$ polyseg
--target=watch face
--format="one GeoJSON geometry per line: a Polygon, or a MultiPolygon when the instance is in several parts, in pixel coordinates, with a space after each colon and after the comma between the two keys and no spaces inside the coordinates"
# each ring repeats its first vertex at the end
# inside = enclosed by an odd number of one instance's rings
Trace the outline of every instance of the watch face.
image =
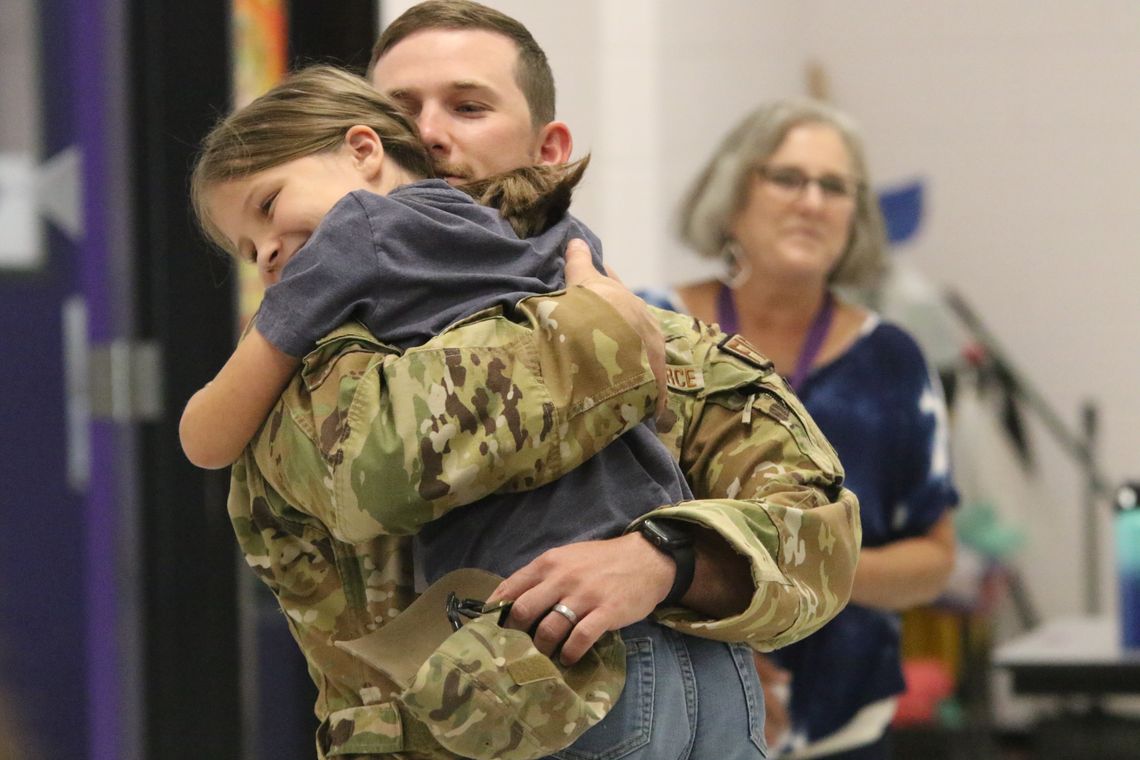
{"type": "Polygon", "coordinates": [[[667,543],[668,539],[654,522],[647,520],[642,524],[643,532],[654,544],[661,545],[667,543]]]}
{"type": "Polygon", "coordinates": [[[657,520],[649,519],[642,522],[643,533],[657,545],[669,547],[690,545],[692,541],[690,534],[682,528],[657,520]]]}

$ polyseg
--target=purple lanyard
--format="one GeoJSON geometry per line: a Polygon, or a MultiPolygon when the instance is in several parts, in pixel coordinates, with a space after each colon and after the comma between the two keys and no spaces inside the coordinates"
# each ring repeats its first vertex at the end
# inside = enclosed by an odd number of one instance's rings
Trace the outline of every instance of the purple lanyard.
{"type": "MultiPolygon", "coordinates": [[[[792,388],[798,393],[811,370],[827,335],[833,317],[835,303],[831,292],[826,290],[822,305],[812,321],[796,362],[795,370],[788,381],[792,388]]],[[[738,317],[731,290],[727,286],[722,284],[719,291],[717,301],[717,320],[723,332],[730,334],[738,332],[738,317]]]]}

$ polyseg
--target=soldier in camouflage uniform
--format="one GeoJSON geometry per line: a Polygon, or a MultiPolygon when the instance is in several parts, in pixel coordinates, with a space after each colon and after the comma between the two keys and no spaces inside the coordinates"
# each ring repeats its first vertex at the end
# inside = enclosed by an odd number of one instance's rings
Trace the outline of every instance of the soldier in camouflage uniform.
{"type": "MultiPolygon", "coordinates": [[[[451,757],[397,698],[402,687],[337,646],[381,630],[415,598],[409,536],[392,535],[369,506],[389,493],[423,501],[422,512],[429,515],[501,488],[526,487],[536,472],[554,478],[596,449],[622,404],[644,409],[654,396],[648,373],[637,379],[613,377],[600,345],[628,346],[637,339],[606,301],[584,288],[530,300],[523,307],[524,323],[487,313],[402,356],[351,325],[321,341],[233,472],[230,512],[246,559],[276,593],[318,685],[321,756],[400,754],[407,757],[451,757]],[[518,389],[501,399],[509,408],[486,409],[476,393],[490,384],[491,369],[518,389]],[[511,427],[491,422],[511,417],[511,427]]],[[[860,539],[857,503],[841,486],[842,472],[834,454],[783,382],[747,345],[687,318],[658,312],[669,361],[669,405],[657,428],[701,500],[665,506],[650,515],[687,523],[697,538],[697,577],[681,607],[664,608],[655,615],[664,625],[689,635],[769,649],[806,636],[846,604],[860,539]],[[743,566],[747,591],[722,584],[743,566]]],[[[543,597],[590,599],[594,610],[571,604],[583,619],[594,613],[594,626],[573,625],[563,650],[576,660],[601,632],[637,621],[664,597],[673,572],[650,569],[656,550],[636,534],[556,550],[506,581],[497,594],[543,605],[543,597]],[[583,569],[572,560],[586,554],[608,557],[583,569]],[[616,576],[629,582],[603,585],[616,576]]],[[[535,641],[566,638],[566,620],[546,614],[535,641]]],[[[543,616],[524,611],[516,622],[526,626],[543,616]]]]}
{"type": "MultiPolygon", "coordinates": [[[[398,355],[352,324],[333,333],[310,355],[253,443],[233,469],[229,510],[245,559],[276,594],[321,693],[315,710],[323,722],[318,744],[324,756],[408,752],[410,757],[445,757],[422,725],[407,718],[394,698],[401,688],[334,645],[374,632],[405,609],[415,597],[409,536],[387,534],[368,509],[386,493],[368,481],[355,489],[329,487],[345,473],[368,471],[403,495],[418,494],[427,512],[456,499],[441,476],[426,490],[415,473],[404,469],[404,451],[437,446],[439,432],[470,412],[479,422],[443,447],[440,471],[452,471],[448,461],[470,462],[497,448],[500,460],[486,481],[463,479],[464,499],[524,479],[540,458],[543,470],[558,472],[591,450],[574,442],[588,439],[592,416],[609,417],[608,404],[645,404],[655,391],[646,371],[642,384],[612,383],[603,359],[593,362],[595,319],[601,317],[619,346],[637,342],[609,305],[584,287],[573,287],[563,294],[530,299],[521,307],[531,323],[517,325],[496,312],[453,329],[423,347],[398,355]],[[488,383],[487,370],[509,344],[517,357],[500,370],[517,388],[520,438],[505,426],[486,425],[472,398],[488,383]],[[554,301],[566,315],[592,315],[543,327],[542,316],[554,301]],[[551,409],[564,421],[559,432],[545,422],[551,409]]],[[[657,616],[666,625],[694,635],[749,644],[765,651],[801,638],[822,625],[846,603],[858,548],[858,507],[853,495],[841,488],[842,471],[832,451],[795,398],[766,362],[712,328],[672,313],[660,312],[672,381],[660,436],[678,457],[695,492],[725,497],[666,506],[650,515],[680,518],[718,533],[749,563],[755,589],[744,611],[719,620],[680,608],[662,609],[657,616]]]]}

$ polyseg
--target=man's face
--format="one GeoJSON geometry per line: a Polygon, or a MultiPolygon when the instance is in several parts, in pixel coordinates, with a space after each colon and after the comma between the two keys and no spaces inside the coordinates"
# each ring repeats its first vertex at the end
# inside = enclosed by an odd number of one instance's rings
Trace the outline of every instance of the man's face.
{"type": "Polygon", "coordinates": [[[400,41],[378,60],[371,77],[374,87],[402,103],[415,119],[439,176],[455,184],[542,162],[541,131],[533,127],[529,106],[514,77],[518,50],[511,39],[490,31],[441,29],[420,31],[400,41]]]}

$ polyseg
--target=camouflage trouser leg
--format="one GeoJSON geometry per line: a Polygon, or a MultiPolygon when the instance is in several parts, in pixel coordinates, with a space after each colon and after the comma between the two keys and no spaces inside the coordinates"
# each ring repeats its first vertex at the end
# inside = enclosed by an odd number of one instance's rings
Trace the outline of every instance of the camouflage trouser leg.
{"type": "Polygon", "coordinates": [[[598,760],[613,758],[628,760],[757,760],[767,757],[763,736],[764,704],[750,649],[683,635],[647,620],[622,630],[627,649],[627,681],[622,696],[610,713],[569,748],[551,756],[557,760],[598,760]]]}

